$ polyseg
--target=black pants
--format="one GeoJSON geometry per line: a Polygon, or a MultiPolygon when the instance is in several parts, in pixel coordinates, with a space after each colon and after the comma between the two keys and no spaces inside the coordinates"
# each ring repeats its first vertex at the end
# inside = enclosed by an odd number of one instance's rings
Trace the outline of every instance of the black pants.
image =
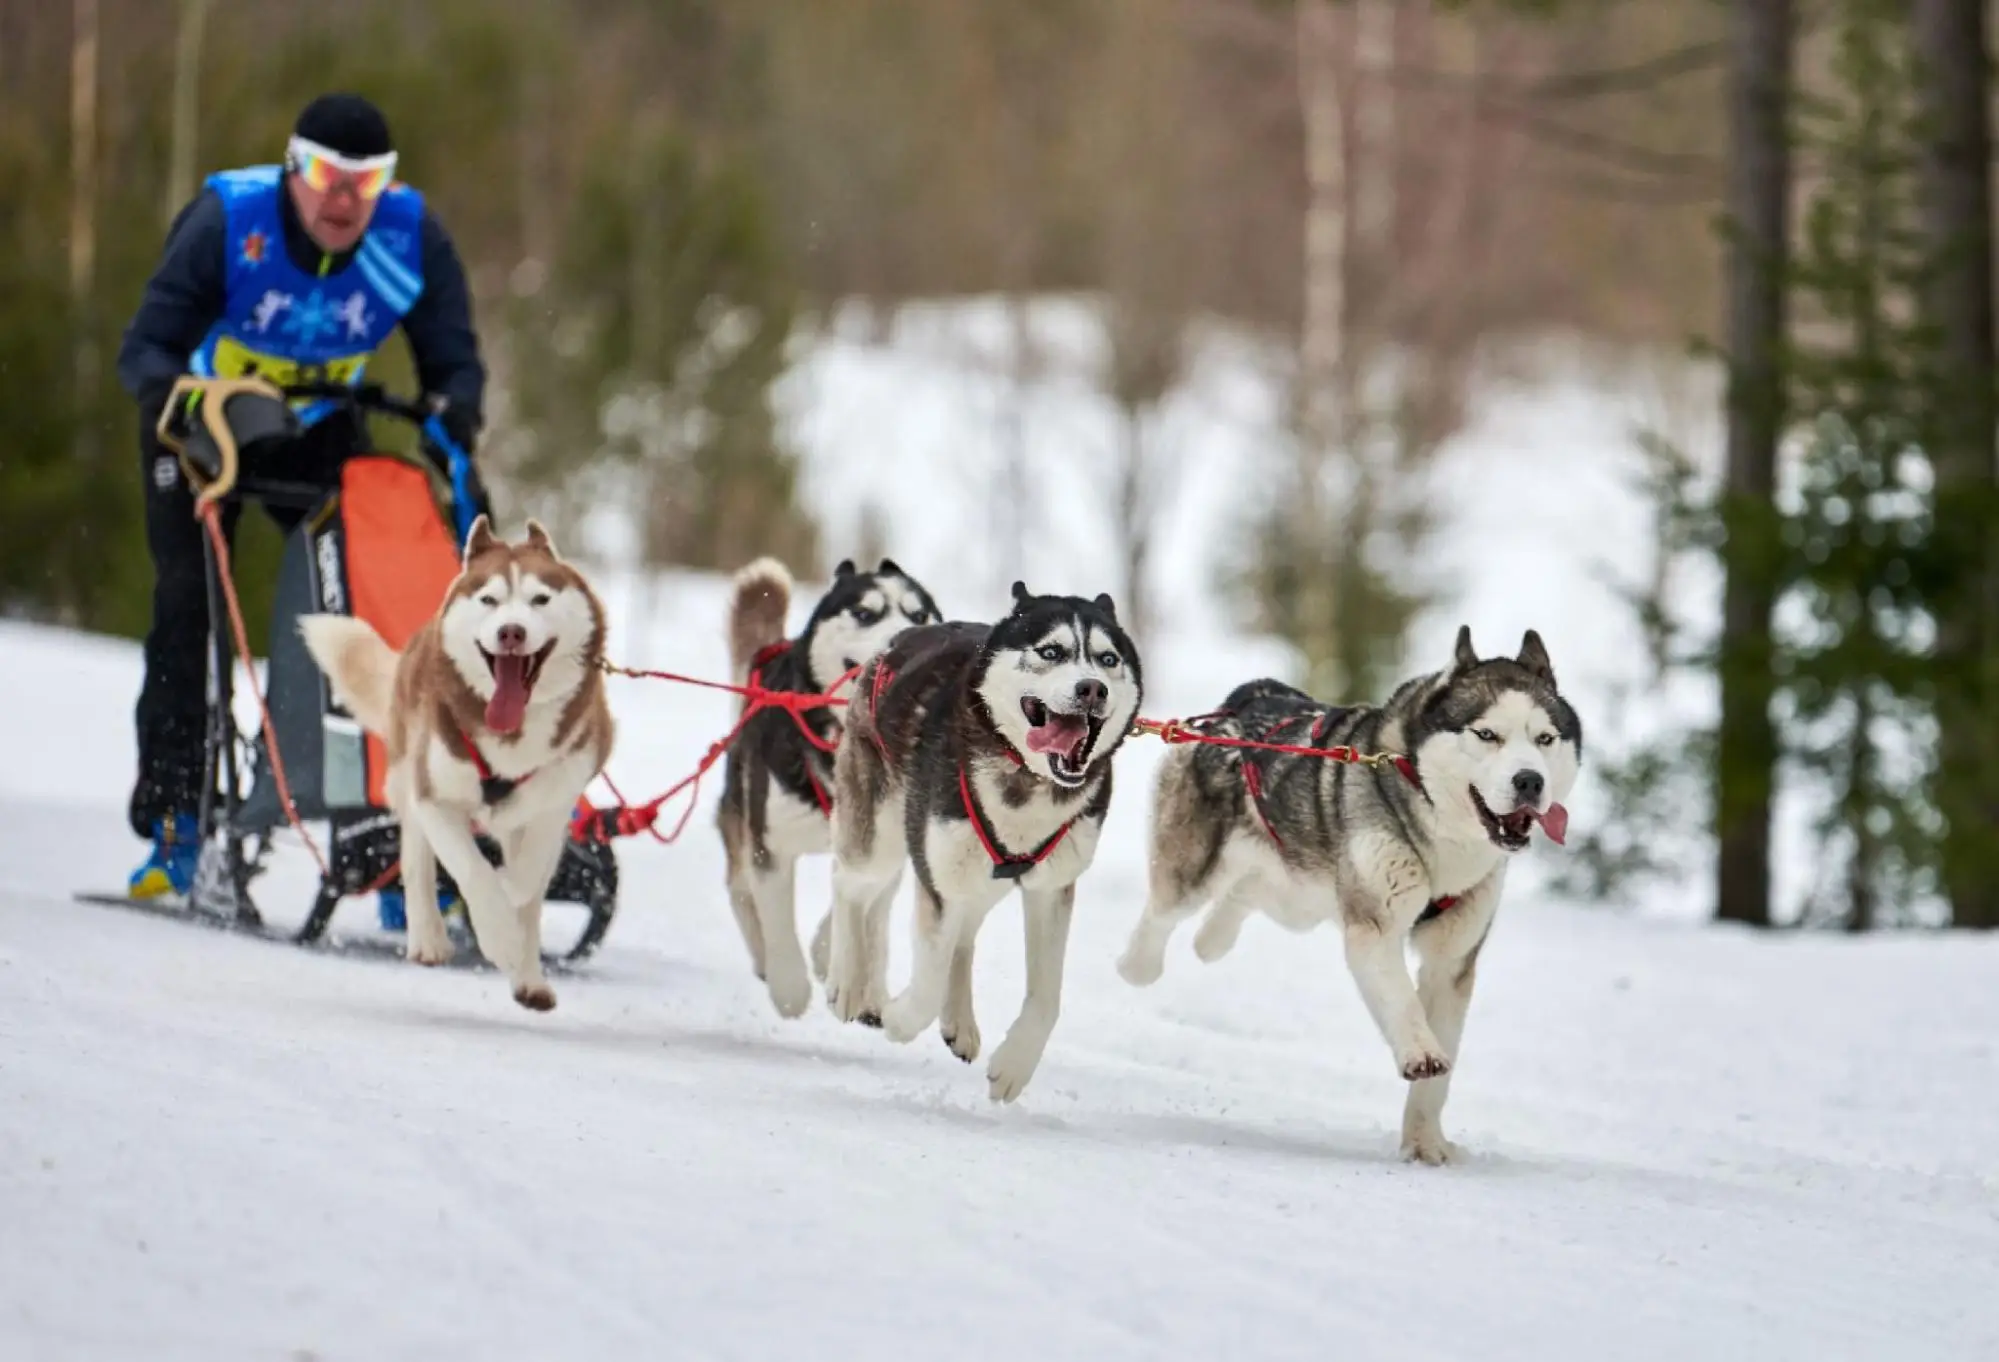
{"type": "MultiPolygon", "coordinates": [[[[144,678],[136,709],[138,771],[129,806],[129,823],[141,838],[151,838],[155,821],[198,811],[201,788],[210,643],[203,528],[195,517],[192,493],[174,456],[157,443],[150,411],[142,414],[141,445],[147,539],[156,574],[152,624],[144,644],[144,678]]],[[[261,449],[244,457],[243,474],[336,489],[344,460],[370,447],[365,424],[347,412],[335,411],[283,448],[261,449]]],[[[266,506],[265,511],[283,532],[290,533],[307,508],[266,506]]],[[[233,502],[223,507],[222,524],[231,546],[241,506],[233,502]]]]}

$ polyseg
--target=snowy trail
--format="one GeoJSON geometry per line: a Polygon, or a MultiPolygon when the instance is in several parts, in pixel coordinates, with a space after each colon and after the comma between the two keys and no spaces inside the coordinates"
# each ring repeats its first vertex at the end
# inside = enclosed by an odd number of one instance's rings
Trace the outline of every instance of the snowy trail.
{"type": "MultiPolygon", "coordinates": [[[[1648,889],[1643,915],[1551,907],[1535,894],[1549,848],[1519,864],[1486,953],[1445,1125],[1470,1157],[1441,1170],[1396,1161],[1402,1091],[1331,940],[1252,924],[1228,961],[1201,968],[1180,939],[1156,988],[1132,991],[1112,966],[1142,899],[1144,808],[1155,751],[1139,743],[1119,759],[1119,792],[1098,864],[1082,884],[1062,1017],[1033,1086],[1007,1110],[929,1032],[905,1049],[815,1011],[782,1023],[752,976],[721,890],[710,784],[678,847],[622,844],[623,908],[604,950],[545,1017],[514,1007],[495,977],[316,955],[68,901],[76,887],[114,888],[136,854],[123,822],[138,657],[131,645],[0,622],[0,1321],[0,1362],[465,1359],[1236,1359],[1546,1362],[1574,1359],[1989,1360],[1999,1345],[1999,940],[1754,938],[1699,927],[1694,881],[1648,889]]],[[[1701,696],[1612,703],[1620,685],[1644,683],[1643,641],[1613,587],[1649,580],[1649,522],[1631,487],[1631,426],[1657,403],[1587,382],[1491,393],[1436,472],[1451,524],[1419,567],[1449,598],[1417,622],[1411,656],[1439,660],[1461,620],[1489,652],[1538,627],[1587,713],[1595,751],[1701,696]]],[[[998,607],[1006,578],[981,542],[995,447],[991,382],[927,333],[963,310],[913,311],[898,346],[822,341],[785,385],[813,503],[843,543],[877,497],[897,552],[959,616],[998,607]]],[[[1236,504],[1264,454],[1278,390],[1224,344],[1173,419],[1194,458],[1159,534],[1153,584],[1178,630],[1145,639],[1149,713],[1197,713],[1284,654],[1240,634],[1212,588],[1236,504]]],[[[1096,591],[1117,577],[1098,499],[1069,484],[1117,432],[1061,363],[1025,411],[1037,456],[1063,475],[1028,548],[1037,589],[1096,591]]],[[[621,662],[721,676],[721,583],[674,575],[639,613],[628,582],[604,575],[621,662]]],[[[640,798],[679,776],[730,720],[726,696],[619,685],[617,777],[640,798]]],[[[976,999],[988,1047],[1003,1034],[1022,992],[1019,912],[1003,907],[981,936],[976,999]]],[[[295,848],[259,888],[270,917],[303,915],[307,862],[295,848]]],[[[1780,818],[1778,880],[1787,903],[1814,868],[1794,810],[1780,818]]],[[[823,864],[800,874],[801,921],[809,931],[827,899],[823,864]]],[[[1570,803],[1580,821],[1602,816],[1590,773],[1570,803]]],[[[976,339],[1006,333],[990,306],[968,315],[976,339]]],[[[1078,336],[1074,308],[1056,307],[1057,340],[1078,336]]],[[[1676,589],[1698,618],[1712,583],[1676,589]]],[[[370,905],[353,904],[334,928],[365,928],[370,905]]]]}
{"type": "MultiPolygon", "coordinates": [[[[0,801],[0,1251],[0,1356],[42,1358],[776,1357],[893,1351],[969,1358],[1980,1357],[1998,1350],[1999,1184],[1992,1153],[1999,1102],[1990,1091],[1999,955],[1982,943],[1771,943],[1512,903],[1487,954],[1449,1124],[1471,1159],[1439,1171],[1394,1160],[1400,1091],[1328,940],[1252,927],[1235,957],[1204,970],[1180,942],[1159,987],[1134,993],[1110,966],[1138,902],[1139,865],[1122,853],[1084,886],[1067,1005],[1041,1073],[1018,1108],[998,1110],[931,1033],[905,1049],[815,1012],[781,1023],[746,970],[705,837],[628,854],[626,915],[586,977],[557,980],[561,1008],[542,1018],[513,1007],[494,977],[324,957],[63,901],[70,865],[123,862],[131,845],[106,812],[22,804],[0,801]]],[[[1020,997],[1018,912],[1002,909],[981,941],[979,1010],[990,1043],[1020,997]]]]}
{"type": "MultiPolygon", "coordinates": [[[[1672,919],[1553,907],[1535,893],[1552,848],[1518,865],[1480,974],[1445,1127],[1470,1157],[1444,1170],[1401,1165],[1395,1150],[1403,1091],[1329,935],[1291,937],[1258,920],[1226,962],[1200,967],[1182,936],[1154,989],[1126,987],[1112,966],[1144,896],[1143,831],[1155,747],[1129,747],[1098,864],[1082,883],[1061,1019],[1035,1083],[1007,1110],[929,1032],[905,1048],[815,1010],[783,1023],[752,976],[723,893],[710,783],[678,846],[622,842],[623,906],[604,949],[543,1017],[516,1008],[494,976],[321,956],[68,901],[76,887],[114,888],[136,852],[123,821],[138,656],[130,645],[0,624],[0,1360],[762,1358],[793,1357],[1376,1359],[1977,1359],[1999,1354],[1999,940],[1752,938],[1672,919]]],[[[731,719],[726,695],[619,683],[617,777],[638,797],[678,777],[731,719]]],[[[1271,659],[1252,644],[1195,635],[1148,644],[1148,711],[1194,713],[1271,659]]],[[[720,583],[675,580],[626,660],[721,676],[720,583]]],[[[980,937],[976,1003],[988,1048],[1004,1034],[1022,995],[1020,915],[1004,906],[980,937]]],[[[267,915],[295,922],[307,903],[308,861],[292,848],[259,886],[267,915]]],[[[823,862],[800,873],[800,923],[809,932],[828,897],[823,862]]],[[[891,947],[894,975],[906,968],[906,886],[891,947]]],[[[366,929],[371,905],[352,903],[334,930],[366,929]]],[[[549,940],[571,940],[579,918],[558,907],[549,940]]],[[[633,614],[611,585],[621,634],[633,614]]]]}

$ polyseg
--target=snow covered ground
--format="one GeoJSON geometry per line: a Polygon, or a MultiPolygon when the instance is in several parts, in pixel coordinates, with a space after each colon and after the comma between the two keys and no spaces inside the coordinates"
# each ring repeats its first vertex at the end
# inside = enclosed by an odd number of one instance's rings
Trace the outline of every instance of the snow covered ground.
{"type": "MultiPolygon", "coordinates": [[[[1082,886],[1061,1023],[1022,1102],[1000,1110],[931,1032],[906,1049],[816,1010],[783,1023],[752,976],[722,893],[709,785],[680,844],[622,843],[623,912],[604,949],[544,1017],[515,1008],[494,976],[302,952],[67,901],[75,887],[115,887],[136,854],[123,822],[138,654],[125,645],[0,622],[0,1359],[44,1360],[851,1357],[1389,1359],[1965,1359],[1999,1357],[1999,941],[1752,936],[1697,925],[1698,902],[1563,906],[1537,891],[1556,848],[1529,852],[1486,953],[1446,1125],[1469,1158],[1442,1170],[1395,1159],[1402,1087],[1328,936],[1293,938],[1257,921],[1226,963],[1200,967],[1182,937],[1155,989],[1128,989],[1112,966],[1142,899],[1144,799],[1157,749],[1135,740],[1099,863],[1082,886]]],[[[1441,651],[1461,616],[1491,651],[1541,628],[1569,687],[1598,707],[1622,679],[1635,632],[1617,614],[1598,557],[1628,574],[1644,523],[1618,483],[1626,406],[1570,391],[1501,403],[1446,471],[1458,520],[1438,563],[1463,591],[1417,644],[1441,651]]],[[[1193,597],[1213,537],[1189,521],[1161,584],[1189,609],[1147,647],[1153,714],[1187,713],[1281,656],[1193,597]]],[[[727,696],[619,680],[617,779],[641,797],[679,777],[730,721],[727,696]]],[[[816,416],[826,448],[873,403],[882,469],[945,457],[912,433],[950,402],[918,384],[899,406],[857,348],[824,356],[816,416]]],[[[964,615],[991,609],[993,586],[964,526],[884,476],[915,503],[892,510],[898,552],[964,615]]],[[[632,654],[699,675],[722,675],[720,584],[671,579],[632,654]]],[[[985,929],[976,993],[988,1042],[1011,1020],[1022,986],[1018,912],[1003,908],[985,929]]],[[[306,860],[290,849],[262,895],[273,919],[303,915],[306,860]]],[[[1089,533],[1041,544],[1055,590],[1089,584],[1089,533]]],[[[826,902],[822,864],[800,876],[806,930],[826,902]]],[[[366,933],[372,910],[353,903],[335,931],[366,933]]],[[[616,621],[633,620],[629,582],[611,581],[616,621]]],[[[1585,786],[1570,803],[1578,826],[1600,812],[1585,786]]],[[[839,481],[815,464],[817,494],[836,501],[839,481]]],[[[553,938],[579,925],[558,907],[553,938]]]]}
{"type": "MultiPolygon", "coordinates": [[[[1470,1160],[1439,1171],[1395,1161],[1401,1087],[1327,936],[1293,939],[1258,923],[1223,966],[1198,968],[1182,940],[1159,987],[1135,993],[1111,967],[1142,894],[1140,799],[1153,752],[1135,746],[1103,859],[1083,888],[1064,1013],[1040,1075],[1017,1107],[999,1110],[931,1033],[905,1050],[816,1010],[792,1024],[774,1018],[734,936],[705,805],[680,845],[624,844],[624,912],[603,952],[545,1017],[519,1010],[493,976],[324,957],[65,901],[77,884],[112,884],[134,854],[119,813],[130,743],[116,717],[136,675],[132,651],[10,625],[0,640],[0,1242],[0,1356],[23,1359],[742,1358],[932,1354],[963,1358],[1977,1358],[1999,1351],[1999,1091],[1999,942],[1754,938],[1513,898],[1487,953],[1448,1121],[1470,1160]]],[[[663,785],[727,722],[718,698],[621,682],[622,774],[663,785]]],[[[977,982],[988,1039],[1001,1033],[1021,995],[1019,917],[1008,908],[989,922],[977,982]]],[[[690,655],[712,666],[716,594],[676,596],[690,655]]],[[[294,922],[304,904],[303,855],[290,851],[264,906],[294,922]]],[[[824,901],[824,872],[803,877],[808,925],[824,901]]],[[[355,903],[336,930],[367,932],[368,908],[355,903]]]]}

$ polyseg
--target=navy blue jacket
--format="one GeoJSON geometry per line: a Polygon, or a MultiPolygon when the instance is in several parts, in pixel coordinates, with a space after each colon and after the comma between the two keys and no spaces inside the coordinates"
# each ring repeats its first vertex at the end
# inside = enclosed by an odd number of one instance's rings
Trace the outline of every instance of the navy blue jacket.
{"type": "MultiPolygon", "coordinates": [[[[120,383],[142,408],[146,429],[175,381],[188,372],[189,359],[223,311],[227,229],[224,206],[215,192],[205,189],[182,210],[170,227],[163,255],[124,334],[117,362],[120,383]]],[[[470,292],[461,260],[444,227],[426,210],[421,229],[424,290],[402,321],[424,394],[443,394],[450,402],[446,425],[469,448],[481,424],[486,375],[472,321],[470,292]]],[[[288,193],[278,194],[286,247],[293,261],[309,273],[320,273],[325,254],[306,232],[288,193]]],[[[336,274],[350,265],[353,251],[334,256],[325,273],[336,274]]]]}

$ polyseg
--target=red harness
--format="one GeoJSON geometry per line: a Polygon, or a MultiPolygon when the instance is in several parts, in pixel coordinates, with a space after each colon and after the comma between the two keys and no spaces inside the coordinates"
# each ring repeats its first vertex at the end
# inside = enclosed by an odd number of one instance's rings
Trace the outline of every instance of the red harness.
{"type": "MultiPolygon", "coordinates": [[[[1006,854],[999,847],[995,830],[979,805],[972,788],[968,767],[961,764],[957,774],[962,806],[981,845],[993,865],[992,877],[1001,880],[1019,879],[1048,858],[1064,839],[1075,821],[1073,817],[1064,823],[1032,853],[1021,855],[1006,854]]],[[[884,663],[878,663],[870,688],[869,707],[871,733],[875,744],[885,763],[892,760],[880,732],[878,713],[879,699],[893,679],[892,671],[884,663]]],[[[1006,756],[1018,767],[1025,767],[1024,758],[1001,739],[1006,756]]]]}
{"type": "MultiPolygon", "coordinates": [[[[793,645],[791,640],[783,639],[762,648],[752,658],[747,675],[747,688],[753,691],[764,689],[761,675],[764,668],[777,658],[790,651],[793,645]]],[[[807,758],[802,764],[805,776],[823,816],[830,819],[833,806],[831,797],[807,758]]],[[[811,730],[802,720],[796,726],[807,742],[823,753],[831,754],[837,747],[837,742],[825,739],[811,730]]]]}
{"type": "Polygon", "coordinates": [[[972,789],[967,766],[960,765],[959,784],[963,807],[984,850],[993,864],[992,878],[1003,880],[1019,879],[1045,860],[1063,840],[1074,822],[1074,818],[1066,821],[1032,853],[1024,856],[1004,854],[998,848],[995,833],[978,804],[972,789]]]}
{"type": "MultiPolygon", "coordinates": [[[[1246,756],[1241,764],[1245,788],[1251,806],[1272,842],[1281,850],[1284,844],[1263,806],[1263,782],[1260,770],[1246,756]]],[[[1427,921],[1456,906],[1460,896],[1447,895],[1433,899],[1419,916],[1418,923],[1427,921]]],[[[1262,736],[1266,740],[1271,740],[1306,716],[1295,715],[1278,723],[1262,736]]],[[[1408,780],[1420,789],[1421,783],[1412,763],[1406,760],[1397,761],[1396,766],[1408,780]]],[[[1347,748],[1315,749],[1317,755],[1336,758],[1352,750],[1347,748]]],[[[1307,736],[1308,742],[1317,743],[1319,735],[1319,726],[1325,720],[1321,717],[1307,736]]]]}
{"type": "Polygon", "coordinates": [[[881,734],[878,717],[878,705],[883,692],[892,680],[893,674],[884,660],[877,663],[870,688],[869,705],[871,736],[884,762],[890,761],[890,755],[881,734]]]}
{"type": "Polygon", "coordinates": [[[806,777],[823,817],[830,819],[833,807],[831,795],[824,787],[817,775],[808,762],[804,767],[806,777]]]}
{"type": "Polygon", "coordinates": [[[510,796],[516,788],[532,777],[532,771],[517,778],[500,777],[493,772],[470,734],[460,729],[460,738],[466,750],[467,759],[473,764],[480,781],[482,801],[489,806],[496,806],[510,796]]]}

